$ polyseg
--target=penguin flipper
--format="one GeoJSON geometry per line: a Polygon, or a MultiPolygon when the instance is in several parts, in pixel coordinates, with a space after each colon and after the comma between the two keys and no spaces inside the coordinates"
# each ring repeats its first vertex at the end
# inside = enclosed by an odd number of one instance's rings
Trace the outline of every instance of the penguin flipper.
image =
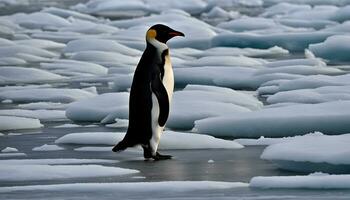
{"type": "Polygon", "coordinates": [[[159,104],[160,110],[159,119],[158,117],[158,122],[161,127],[164,126],[168,118],[169,112],[169,100],[168,95],[166,89],[162,83],[160,73],[158,75],[156,72],[152,78],[151,87],[152,91],[156,96],[159,104]]]}

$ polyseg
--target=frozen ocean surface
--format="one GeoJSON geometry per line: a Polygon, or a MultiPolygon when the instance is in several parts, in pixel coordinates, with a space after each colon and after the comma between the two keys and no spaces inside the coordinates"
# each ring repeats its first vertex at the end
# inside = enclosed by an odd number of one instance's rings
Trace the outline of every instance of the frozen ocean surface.
{"type": "Polygon", "coordinates": [[[106,0],[0,0],[0,199],[203,199],[350,199],[349,155],[350,111],[349,79],[350,0],[325,1],[321,0],[177,0],[136,0],[128,1],[106,0]],[[144,161],[141,149],[136,147],[117,154],[111,151],[112,146],[123,138],[128,124],[128,101],[133,72],[145,47],[144,35],[148,27],[157,23],[163,23],[185,33],[186,38],[176,38],[168,43],[175,76],[175,89],[170,116],[159,148],[161,153],[173,155],[173,159],[158,162],[144,161]]]}

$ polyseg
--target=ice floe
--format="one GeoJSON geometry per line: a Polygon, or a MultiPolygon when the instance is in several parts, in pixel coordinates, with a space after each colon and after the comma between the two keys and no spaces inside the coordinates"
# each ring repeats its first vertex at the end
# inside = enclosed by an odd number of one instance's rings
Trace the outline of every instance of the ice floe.
{"type": "Polygon", "coordinates": [[[14,165],[0,164],[0,179],[2,182],[9,181],[19,181],[52,180],[72,178],[100,177],[109,176],[117,176],[137,173],[140,171],[130,169],[126,169],[117,167],[109,167],[98,165],[42,165],[26,164],[14,165]]]}
{"type": "Polygon", "coordinates": [[[8,19],[21,26],[26,28],[33,29],[45,29],[56,28],[70,25],[69,21],[61,17],[45,12],[35,12],[33,13],[28,14],[22,13],[18,13],[7,17],[8,19]]]}
{"type": "Polygon", "coordinates": [[[56,145],[52,145],[44,144],[44,145],[36,147],[33,148],[32,151],[55,151],[64,150],[64,148],[62,147],[60,147],[56,145]]]}
{"type": "Polygon", "coordinates": [[[44,81],[57,80],[64,79],[65,77],[43,70],[34,68],[16,67],[0,67],[0,83],[7,82],[40,82],[44,81]]]}
{"type": "Polygon", "coordinates": [[[93,63],[71,60],[66,60],[60,59],[50,63],[40,63],[40,66],[44,69],[48,70],[56,74],[62,75],[65,76],[81,76],[102,75],[106,75],[108,71],[106,67],[93,63]]]}
{"type": "Polygon", "coordinates": [[[105,93],[92,98],[75,102],[69,105],[66,111],[66,116],[70,119],[74,121],[85,121],[98,122],[102,121],[105,122],[104,118],[108,118],[110,123],[113,122],[115,118],[128,118],[128,103],[129,93],[105,93]],[[113,115],[112,119],[108,115],[113,115]]]}
{"type": "Polygon", "coordinates": [[[10,153],[19,152],[18,149],[11,147],[7,147],[3,149],[2,148],[1,153],[10,153]]]}
{"type": "MultiPolygon", "coordinates": [[[[202,135],[190,133],[185,133],[169,131],[165,131],[162,137],[159,148],[162,149],[210,149],[214,148],[225,149],[236,149],[243,148],[243,146],[235,142],[221,139],[218,139],[211,136],[202,135]]],[[[55,143],[60,144],[69,144],[92,145],[115,145],[117,142],[122,140],[125,134],[126,133],[106,132],[85,132],[81,133],[73,133],[63,136],[55,141],[55,143]]],[[[109,151],[112,149],[110,148],[103,150],[109,151]]]]}
{"type": "Polygon", "coordinates": [[[350,175],[344,174],[338,175],[334,175],[323,173],[314,173],[306,176],[268,176],[264,177],[264,176],[255,177],[251,179],[249,186],[255,188],[270,189],[274,188],[287,189],[350,189],[350,175]]]}
{"type": "Polygon", "coordinates": [[[218,136],[245,137],[257,138],[261,136],[276,137],[292,136],[297,135],[304,134],[315,131],[320,131],[326,134],[335,134],[348,133],[350,129],[348,120],[350,113],[349,111],[350,101],[335,101],[333,102],[329,102],[317,104],[308,104],[292,105],[279,107],[265,108],[257,111],[244,113],[234,114],[218,117],[214,117],[196,121],[195,124],[195,128],[199,133],[203,133],[218,136]]]}
{"type": "Polygon", "coordinates": [[[348,173],[350,161],[347,155],[350,150],[347,144],[350,139],[350,134],[338,135],[333,136],[320,134],[313,134],[304,136],[296,137],[285,142],[269,145],[264,151],[261,156],[262,159],[269,160],[278,164],[280,168],[294,171],[309,172],[313,172],[318,171],[332,173],[348,173]]]}
{"type": "Polygon", "coordinates": [[[167,127],[171,128],[184,129],[192,129],[194,125],[194,121],[206,118],[215,116],[219,116],[227,114],[247,112],[254,110],[260,109],[262,107],[262,103],[258,101],[255,97],[239,92],[226,88],[217,87],[211,86],[189,85],[182,91],[175,92],[173,102],[169,119],[167,123],[167,127]]]}
{"type": "Polygon", "coordinates": [[[53,121],[62,120],[66,119],[65,115],[65,111],[61,110],[34,110],[14,109],[3,109],[1,110],[0,111],[0,115],[5,116],[13,116],[30,118],[34,118],[39,119],[42,121],[53,121]]]}
{"type": "Polygon", "coordinates": [[[1,193],[9,192],[22,191],[36,191],[40,190],[55,191],[87,191],[105,191],[130,192],[131,190],[135,192],[148,192],[152,191],[157,192],[175,192],[196,191],[207,190],[230,189],[234,188],[247,187],[248,184],[240,182],[229,182],[207,181],[166,181],[162,182],[137,182],[115,183],[83,183],[67,184],[45,185],[20,186],[6,187],[1,187],[0,190],[1,193]]]}
{"type": "Polygon", "coordinates": [[[40,102],[44,101],[55,102],[61,102],[65,103],[74,101],[82,99],[89,98],[96,96],[96,94],[82,89],[75,89],[55,88],[35,88],[31,89],[8,90],[6,90],[0,92],[0,100],[9,99],[13,100],[15,102],[40,102]]]}
{"type": "Polygon", "coordinates": [[[270,96],[267,98],[267,102],[271,104],[280,103],[294,102],[295,103],[319,103],[333,101],[346,100],[350,100],[350,85],[345,85],[347,86],[329,86],[321,87],[313,89],[302,89],[286,91],[279,92],[270,96]]]}
{"type": "Polygon", "coordinates": [[[297,78],[293,80],[277,82],[269,84],[267,83],[263,86],[274,86],[276,87],[274,93],[284,91],[296,90],[301,89],[312,89],[321,87],[326,86],[342,86],[349,85],[350,83],[350,75],[346,74],[344,75],[335,76],[319,75],[312,75],[304,77],[297,78]]]}
{"type": "Polygon", "coordinates": [[[28,118],[12,116],[0,116],[0,130],[9,130],[28,129],[32,129],[39,128],[43,127],[43,126],[38,119],[28,118]]]}
{"type": "Polygon", "coordinates": [[[77,40],[74,40],[69,42],[65,48],[63,53],[74,53],[84,51],[99,51],[116,52],[127,55],[132,56],[141,56],[141,51],[134,49],[128,47],[117,42],[112,40],[102,39],[81,39],[77,40]]]}
{"type": "Polygon", "coordinates": [[[315,56],[323,58],[330,61],[331,62],[343,62],[350,61],[350,59],[348,55],[350,48],[347,44],[350,42],[350,36],[344,35],[337,35],[329,37],[324,41],[324,42],[316,44],[312,44],[308,47],[315,55],[315,56]]]}
{"type": "Polygon", "coordinates": [[[301,52],[311,44],[323,42],[325,40],[330,36],[335,34],[330,32],[314,31],[307,32],[297,32],[275,33],[268,34],[246,33],[224,33],[213,37],[211,43],[212,47],[223,46],[233,47],[248,48],[246,47],[255,48],[266,49],[274,46],[278,46],[293,52],[301,52]]]}

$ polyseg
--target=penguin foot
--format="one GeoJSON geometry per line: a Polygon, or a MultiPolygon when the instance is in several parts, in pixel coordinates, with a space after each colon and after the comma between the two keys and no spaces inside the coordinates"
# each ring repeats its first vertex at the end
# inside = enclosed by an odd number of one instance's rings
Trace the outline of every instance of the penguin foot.
{"type": "Polygon", "coordinates": [[[153,159],[157,161],[158,160],[163,160],[172,159],[172,156],[170,155],[162,155],[159,153],[157,151],[155,156],[153,156],[153,159]]]}

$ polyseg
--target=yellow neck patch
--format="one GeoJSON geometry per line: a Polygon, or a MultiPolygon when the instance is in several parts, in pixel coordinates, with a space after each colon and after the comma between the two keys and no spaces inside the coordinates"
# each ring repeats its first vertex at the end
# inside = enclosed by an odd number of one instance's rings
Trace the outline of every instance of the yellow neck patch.
{"type": "Polygon", "coordinates": [[[152,39],[156,37],[157,33],[156,30],[152,29],[151,29],[147,31],[147,36],[146,34],[147,38],[151,38],[149,39],[153,38],[152,39]]]}

